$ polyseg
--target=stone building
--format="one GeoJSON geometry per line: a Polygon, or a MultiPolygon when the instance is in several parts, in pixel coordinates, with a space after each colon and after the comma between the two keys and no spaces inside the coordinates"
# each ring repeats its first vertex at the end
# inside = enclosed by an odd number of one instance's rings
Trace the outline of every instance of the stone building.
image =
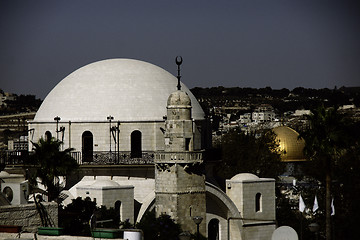
{"type": "Polygon", "coordinates": [[[36,141],[40,138],[54,137],[64,142],[63,148],[74,148],[73,155],[80,165],[77,173],[67,177],[62,195],[66,201],[75,197],[90,198],[100,204],[111,205],[120,210],[126,208],[132,211],[120,212],[121,220],[131,219],[135,222],[140,221],[146,211],[156,211],[157,216],[165,212],[181,224],[183,230],[195,233],[196,227],[192,217],[198,216],[203,218],[199,231],[210,240],[241,239],[270,239],[275,226],[275,191],[272,179],[260,179],[253,175],[237,175],[229,180],[226,192],[206,180],[208,173],[205,169],[206,161],[203,157],[203,152],[211,145],[211,130],[205,115],[198,102],[186,86],[180,80],[161,68],[142,61],[126,59],[111,59],[90,64],[78,69],[60,82],[45,98],[33,121],[29,122],[29,150],[33,149],[30,141],[36,141]],[[178,80],[181,86],[176,89],[178,80]],[[133,199],[132,206],[129,196],[133,199]]]}
{"type": "MultiPolygon", "coordinates": [[[[167,118],[165,122],[165,151],[160,153],[156,153],[155,162],[155,194],[156,198],[155,203],[157,216],[163,213],[167,214],[180,223],[183,229],[191,229],[194,223],[192,218],[196,216],[206,220],[205,174],[204,176],[203,165],[202,152],[194,151],[193,140],[194,135],[191,114],[191,99],[185,92],[178,90],[170,95],[167,102],[167,118]]],[[[205,220],[200,226],[200,232],[206,235],[205,220]]]]}
{"type": "MultiPolygon", "coordinates": [[[[30,136],[28,140],[36,141],[41,137],[54,137],[64,142],[63,148],[75,148],[77,153],[76,158],[81,162],[101,161],[105,162],[116,159],[122,161],[132,158],[140,158],[145,159],[156,151],[164,150],[165,146],[163,139],[164,119],[166,115],[166,104],[168,96],[176,89],[176,78],[166,71],[152,64],[140,61],[127,59],[111,59],[97,62],[87,65],[75,71],[64,79],[47,95],[35,116],[34,120],[29,123],[30,136]]],[[[208,143],[205,131],[201,131],[205,122],[204,113],[199,104],[186,86],[182,85],[182,89],[188,93],[193,102],[192,117],[194,124],[194,136],[193,143],[194,149],[204,149],[208,143]]],[[[32,149],[31,142],[28,150],[32,149]]]]}

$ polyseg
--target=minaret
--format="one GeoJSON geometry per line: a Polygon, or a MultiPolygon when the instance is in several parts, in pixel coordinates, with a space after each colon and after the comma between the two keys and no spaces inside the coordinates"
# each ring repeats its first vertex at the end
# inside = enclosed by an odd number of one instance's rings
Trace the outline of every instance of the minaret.
{"type": "MultiPolygon", "coordinates": [[[[193,127],[193,122],[191,116],[191,102],[190,98],[186,92],[181,91],[178,86],[178,90],[172,93],[169,97],[167,103],[167,118],[165,122],[165,130],[164,134],[165,142],[165,148],[164,152],[158,152],[155,156],[155,192],[156,198],[155,207],[157,217],[164,213],[170,215],[175,221],[181,225],[183,231],[196,232],[196,226],[192,217],[199,216],[204,219],[200,225],[200,233],[205,236],[206,232],[206,207],[205,184],[205,179],[203,167],[202,151],[193,151],[193,140],[194,136],[193,127]]],[[[179,66],[181,63],[176,57],[176,62],[179,66]]],[[[177,85],[180,86],[179,80],[177,85]]]]}

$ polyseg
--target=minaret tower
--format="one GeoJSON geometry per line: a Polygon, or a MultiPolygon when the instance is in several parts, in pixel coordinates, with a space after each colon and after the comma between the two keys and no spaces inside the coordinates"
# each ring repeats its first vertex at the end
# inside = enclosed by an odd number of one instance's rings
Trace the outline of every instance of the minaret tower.
{"type": "Polygon", "coordinates": [[[155,156],[155,192],[156,198],[155,207],[157,216],[164,214],[170,215],[175,221],[181,225],[183,231],[196,232],[196,226],[193,220],[194,217],[202,217],[203,219],[200,225],[200,233],[205,236],[206,232],[206,207],[205,184],[205,179],[203,167],[202,151],[193,151],[193,140],[194,136],[193,127],[193,121],[191,115],[191,100],[187,93],[181,90],[180,81],[180,66],[182,62],[182,58],[177,56],[176,61],[178,68],[178,83],[177,90],[170,95],[167,102],[167,118],[165,122],[165,152],[158,152],[155,156]]]}

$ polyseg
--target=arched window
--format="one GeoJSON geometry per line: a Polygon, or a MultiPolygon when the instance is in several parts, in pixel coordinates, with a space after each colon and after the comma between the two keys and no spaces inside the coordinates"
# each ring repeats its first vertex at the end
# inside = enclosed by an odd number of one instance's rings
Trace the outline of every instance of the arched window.
{"type": "Polygon", "coordinates": [[[208,228],[208,240],[219,240],[219,220],[214,218],[209,221],[208,228]]]}
{"type": "Polygon", "coordinates": [[[136,130],[131,133],[131,158],[141,158],[142,156],[142,135],[140,131],[136,130]]]}
{"type": "Polygon", "coordinates": [[[261,193],[257,193],[255,197],[255,211],[257,212],[261,212],[262,210],[262,197],[261,193]]]}
{"type": "Polygon", "coordinates": [[[82,135],[82,157],[83,161],[88,162],[92,161],[93,159],[93,134],[89,131],[84,131],[82,135]]]}
{"type": "Polygon", "coordinates": [[[46,131],[45,134],[45,141],[50,141],[52,137],[52,135],[50,131],[46,131]]]}

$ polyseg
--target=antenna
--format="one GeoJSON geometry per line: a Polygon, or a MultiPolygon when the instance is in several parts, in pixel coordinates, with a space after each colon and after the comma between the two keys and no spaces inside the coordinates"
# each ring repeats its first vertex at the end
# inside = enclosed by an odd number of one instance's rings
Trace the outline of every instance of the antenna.
{"type": "Polygon", "coordinates": [[[180,71],[180,65],[181,65],[183,60],[181,56],[177,56],[175,60],[177,65],[178,65],[178,74],[177,78],[178,80],[177,89],[180,90],[181,90],[180,79],[181,78],[180,71]]]}

